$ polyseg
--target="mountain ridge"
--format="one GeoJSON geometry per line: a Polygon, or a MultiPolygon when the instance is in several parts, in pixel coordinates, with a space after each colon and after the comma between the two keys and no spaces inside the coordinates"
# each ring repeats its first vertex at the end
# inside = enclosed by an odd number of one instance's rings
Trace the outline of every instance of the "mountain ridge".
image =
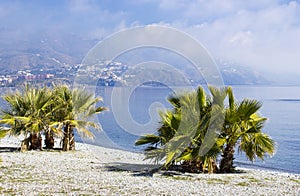
{"type": "MultiPolygon", "coordinates": [[[[16,71],[30,69],[54,69],[68,67],[72,66],[76,64],[80,64],[86,53],[96,44],[101,40],[97,40],[85,39],[80,37],[75,34],[69,34],[61,35],[51,34],[47,34],[42,36],[36,36],[32,35],[25,38],[15,40],[11,42],[5,39],[5,37],[0,38],[1,45],[0,48],[0,74],[7,74],[16,71]]],[[[245,67],[229,63],[221,60],[217,60],[218,67],[223,77],[224,83],[228,85],[245,84],[269,84],[270,82],[258,72],[245,67]]]]}

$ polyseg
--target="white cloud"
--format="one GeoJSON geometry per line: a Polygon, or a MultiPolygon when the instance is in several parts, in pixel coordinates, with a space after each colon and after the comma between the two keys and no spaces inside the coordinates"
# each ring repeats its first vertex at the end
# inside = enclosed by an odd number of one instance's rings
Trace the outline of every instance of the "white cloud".
{"type": "Polygon", "coordinates": [[[250,46],[253,42],[253,36],[251,31],[240,31],[242,32],[238,32],[229,39],[229,42],[235,45],[237,45],[250,46]]]}
{"type": "Polygon", "coordinates": [[[108,30],[104,28],[99,27],[93,30],[89,33],[89,37],[93,39],[100,39],[100,40],[109,35],[109,34],[108,30]]]}
{"type": "Polygon", "coordinates": [[[188,13],[190,10],[194,10],[194,15],[192,12],[187,16],[171,23],[171,25],[189,33],[205,45],[215,57],[219,57],[234,61],[247,66],[251,66],[258,69],[270,70],[280,72],[300,72],[300,23],[299,19],[300,13],[300,4],[294,1],[284,4],[279,4],[274,1],[262,4],[259,2],[242,5],[236,1],[226,1],[228,5],[223,4],[218,1],[210,1],[209,5],[201,6],[202,1],[193,1],[194,3],[185,5],[186,10],[182,12],[188,13]],[[218,16],[215,12],[224,8],[218,16]],[[203,13],[197,13],[196,10],[203,10],[203,13]],[[207,18],[204,20],[201,18],[207,18]]]}
{"type": "Polygon", "coordinates": [[[95,9],[97,7],[95,3],[95,1],[91,0],[71,0],[73,1],[69,1],[69,7],[72,12],[88,12],[95,9]]]}
{"type": "Polygon", "coordinates": [[[185,0],[162,0],[157,2],[159,2],[159,8],[163,9],[164,10],[171,10],[171,11],[184,9],[186,7],[187,1],[185,0]]]}
{"type": "MultiPolygon", "coordinates": [[[[57,10],[44,9],[44,11],[27,13],[23,7],[26,4],[21,1],[14,1],[15,3],[0,3],[0,26],[7,26],[11,25],[12,33],[18,31],[23,33],[26,28],[38,30],[43,25],[50,29],[57,31],[69,31],[80,33],[84,36],[95,38],[101,38],[125,28],[156,23],[162,25],[168,25],[182,30],[190,34],[202,43],[211,53],[215,57],[219,57],[234,61],[244,65],[260,68],[284,71],[300,72],[300,22],[299,18],[300,14],[300,1],[266,0],[261,1],[257,0],[244,1],[232,0],[213,0],[209,1],[199,0],[132,0],[122,1],[121,6],[110,3],[108,1],[84,0],[73,0],[71,1],[65,1],[60,5],[56,5],[57,10]],[[40,17],[41,12],[49,17],[40,17]],[[148,12],[142,12],[146,6],[148,12]],[[139,8],[144,8],[140,10],[135,10],[139,8]]],[[[42,10],[47,3],[35,4],[31,4],[36,10],[42,10]]]]}
{"type": "Polygon", "coordinates": [[[172,12],[176,11],[175,14],[195,21],[199,20],[216,18],[223,17],[227,15],[233,14],[240,10],[257,10],[276,5],[279,3],[275,0],[253,1],[246,1],[226,0],[222,1],[218,0],[212,0],[208,1],[204,0],[161,0],[156,2],[159,3],[159,8],[164,11],[168,11],[172,12]]]}

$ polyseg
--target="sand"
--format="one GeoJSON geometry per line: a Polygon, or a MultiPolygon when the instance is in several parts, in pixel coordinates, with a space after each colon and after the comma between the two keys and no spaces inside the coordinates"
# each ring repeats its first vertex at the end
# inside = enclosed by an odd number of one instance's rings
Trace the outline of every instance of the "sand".
{"type": "Polygon", "coordinates": [[[45,151],[11,152],[9,147],[16,147],[17,143],[6,138],[0,141],[0,157],[2,161],[0,164],[0,193],[3,195],[299,195],[300,191],[300,175],[280,172],[239,168],[237,168],[243,172],[231,174],[196,174],[160,171],[153,172],[157,166],[143,160],[142,154],[77,143],[75,152],[45,151]]]}

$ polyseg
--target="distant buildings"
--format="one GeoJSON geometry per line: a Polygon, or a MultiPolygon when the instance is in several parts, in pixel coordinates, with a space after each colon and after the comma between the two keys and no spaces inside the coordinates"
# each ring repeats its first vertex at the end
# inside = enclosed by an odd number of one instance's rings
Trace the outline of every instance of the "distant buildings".
{"type": "Polygon", "coordinates": [[[0,75],[0,87],[10,87],[17,86],[17,85],[28,81],[29,82],[37,81],[37,82],[46,80],[50,80],[55,78],[55,74],[42,71],[39,73],[32,73],[32,70],[20,70],[14,73],[4,75],[0,75]]]}
{"type": "Polygon", "coordinates": [[[127,66],[119,62],[115,62],[107,61],[95,66],[89,66],[85,68],[79,69],[83,65],[77,64],[77,65],[54,68],[50,69],[46,69],[20,70],[16,72],[13,72],[9,74],[2,75],[0,74],[0,87],[12,87],[17,86],[25,82],[44,83],[51,83],[51,81],[58,80],[71,83],[78,73],[82,73],[86,74],[94,79],[98,81],[97,85],[102,86],[113,86],[117,83],[124,85],[126,82],[123,78],[122,74],[127,70],[127,66]]]}

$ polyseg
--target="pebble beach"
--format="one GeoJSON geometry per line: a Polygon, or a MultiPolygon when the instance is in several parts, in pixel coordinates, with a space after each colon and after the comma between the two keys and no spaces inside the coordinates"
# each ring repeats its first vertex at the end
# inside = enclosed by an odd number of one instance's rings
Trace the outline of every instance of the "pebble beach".
{"type": "Polygon", "coordinates": [[[57,150],[19,152],[12,149],[19,147],[16,142],[10,142],[10,138],[5,138],[0,141],[0,194],[3,195],[300,195],[300,175],[273,171],[238,168],[240,172],[232,174],[196,174],[160,171],[153,172],[158,166],[143,160],[142,154],[107,148],[80,143],[76,143],[76,151],[70,152],[64,152],[57,150]]]}

